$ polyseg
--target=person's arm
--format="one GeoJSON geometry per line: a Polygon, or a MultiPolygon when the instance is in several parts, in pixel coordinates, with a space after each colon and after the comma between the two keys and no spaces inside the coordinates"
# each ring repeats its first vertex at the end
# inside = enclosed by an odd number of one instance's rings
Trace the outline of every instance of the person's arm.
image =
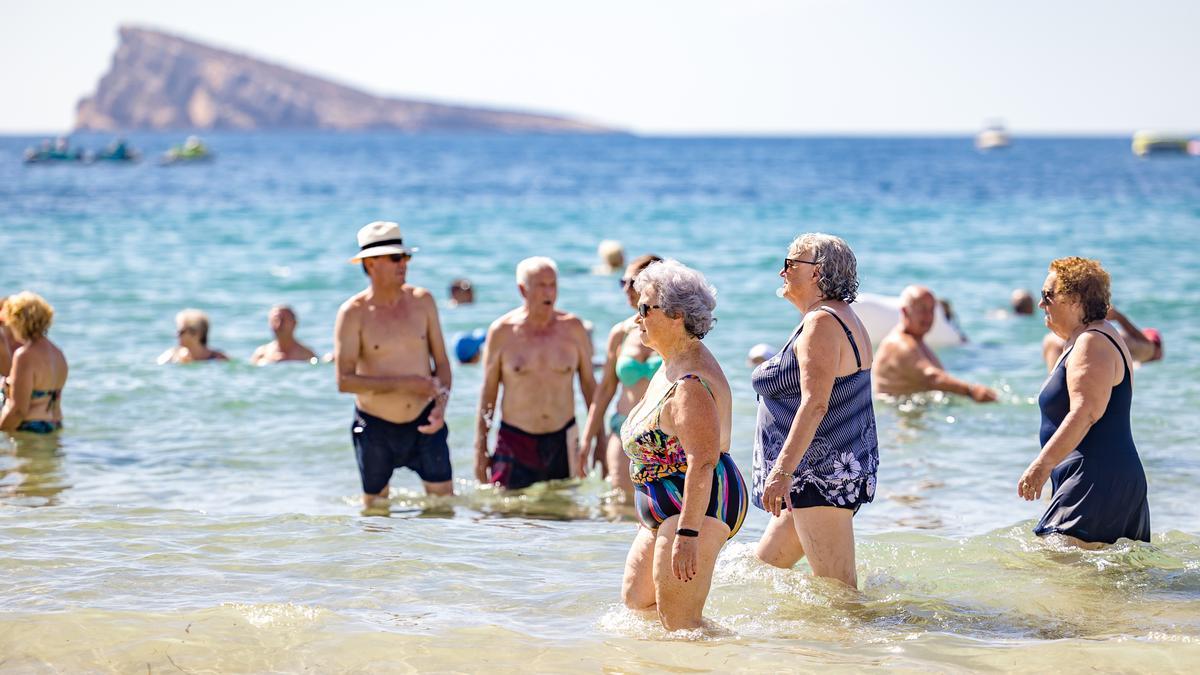
{"type": "MultiPolygon", "coordinates": [[[[581,320],[576,319],[572,328],[578,356],[576,367],[581,393],[584,399],[585,407],[589,412],[589,417],[595,393],[596,385],[592,362],[593,354],[593,348],[590,337],[581,320]]],[[[586,475],[587,465],[581,459],[581,454],[577,448],[576,452],[568,453],[569,475],[582,476],[586,475]]],[[[579,438],[579,447],[581,450],[592,443],[579,438]]]]}
{"type": "Polygon", "coordinates": [[[579,441],[578,477],[585,477],[593,455],[599,448],[594,448],[592,440],[600,437],[605,413],[617,390],[618,382],[615,365],[626,336],[625,329],[625,322],[619,322],[610,332],[606,352],[606,358],[602,371],[601,379],[595,388],[588,410],[587,419],[579,441]]]}
{"type": "Polygon", "coordinates": [[[9,396],[0,414],[0,431],[11,431],[16,429],[28,414],[31,398],[33,383],[33,373],[29,358],[25,351],[19,349],[13,358],[10,372],[7,380],[9,387],[9,396]]]}
{"type": "Polygon", "coordinates": [[[438,314],[436,302],[431,294],[426,293],[428,347],[433,366],[433,372],[437,382],[438,391],[435,397],[435,405],[429,416],[429,422],[417,428],[419,432],[429,434],[436,432],[444,423],[445,411],[452,385],[452,373],[438,314]]]}
{"type": "Polygon", "coordinates": [[[977,402],[991,402],[997,399],[996,391],[982,384],[968,382],[952,376],[943,369],[924,358],[918,358],[918,368],[926,390],[936,390],[968,396],[977,402]]]}
{"type": "Polygon", "coordinates": [[[359,353],[361,329],[361,315],[347,303],[339,311],[335,324],[334,349],[338,392],[354,394],[403,390],[431,398],[437,393],[433,377],[415,375],[393,376],[369,376],[357,374],[356,369],[359,353]]]}
{"type": "MultiPolygon", "coordinates": [[[[687,470],[685,474],[682,505],[676,529],[701,530],[712,488],[713,473],[720,456],[721,429],[719,411],[714,397],[698,379],[688,378],[678,384],[672,397],[664,407],[670,432],[677,436],[687,455],[687,470]]],[[[680,580],[689,581],[698,573],[698,537],[676,535],[673,543],[671,564],[674,575],[680,580]]]]}
{"type": "Polygon", "coordinates": [[[1138,362],[1144,362],[1153,358],[1155,349],[1154,343],[1144,335],[1138,327],[1122,313],[1114,307],[1110,307],[1106,317],[1107,320],[1117,322],[1122,329],[1124,338],[1131,357],[1138,362]]]}
{"type": "Polygon", "coordinates": [[[257,347],[251,356],[249,361],[251,365],[259,365],[265,355],[265,353],[270,343],[257,347]]]}
{"type": "Polygon", "coordinates": [[[1052,471],[1067,455],[1075,449],[1091,428],[1103,415],[1110,399],[1113,381],[1120,356],[1106,338],[1085,334],[1077,339],[1073,350],[1069,356],[1069,366],[1066,379],[1070,403],[1070,409],[1052,436],[1023,474],[1018,484],[1018,495],[1028,501],[1040,498],[1044,484],[1052,471]]]}
{"type": "Polygon", "coordinates": [[[825,312],[815,312],[813,317],[807,320],[804,330],[794,344],[799,367],[801,388],[804,394],[780,454],[766,481],[762,497],[763,507],[777,517],[783,509],[791,509],[788,501],[793,473],[803,459],[820,423],[827,412],[838,363],[839,340],[844,340],[844,334],[834,317],[825,312]]]}
{"type": "Polygon", "coordinates": [[[11,370],[12,362],[12,352],[8,337],[8,328],[2,323],[0,323],[0,378],[7,376],[11,370]]]}
{"type": "Polygon", "coordinates": [[[483,380],[480,393],[480,400],[477,416],[475,439],[475,476],[480,483],[489,483],[488,471],[490,464],[488,448],[488,435],[495,422],[496,404],[499,393],[501,370],[501,336],[504,331],[501,327],[501,323],[498,321],[490,327],[484,344],[482,360],[483,370],[483,380]]]}

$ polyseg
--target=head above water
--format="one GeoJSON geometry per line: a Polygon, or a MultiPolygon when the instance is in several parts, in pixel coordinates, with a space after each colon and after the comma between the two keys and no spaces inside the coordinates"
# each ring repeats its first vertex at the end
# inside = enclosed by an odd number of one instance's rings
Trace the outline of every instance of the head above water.
{"type": "Polygon", "coordinates": [[[649,264],[635,279],[634,286],[639,295],[639,323],[647,333],[652,320],[650,315],[656,312],[678,324],[678,329],[695,339],[703,339],[716,322],[713,312],[716,306],[716,289],[709,284],[701,273],[684,265],[676,260],[669,259],[649,264]]]}
{"type": "Polygon", "coordinates": [[[806,303],[811,295],[817,300],[838,300],[850,303],[856,299],[858,288],[857,265],[855,255],[847,243],[839,237],[822,233],[805,233],[796,237],[788,247],[787,260],[779,275],[785,280],[783,295],[795,304],[806,303]]]}
{"type": "Polygon", "coordinates": [[[1036,305],[1033,295],[1027,289],[1017,289],[1012,292],[1010,299],[1010,305],[1014,314],[1019,315],[1033,315],[1036,305]]]}
{"type": "Polygon", "coordinates": [[[200,309],[189,308],[181,311],[176,315],[175,320],[177,331],[177,335],[181,344],[193,338],[202,346],[207,346],[207,339],[210,325],[208,315],[200,309]]]}
{"type": "Polygon", "coordinates": [[[288,335],[293,333],[298,322],[295,312],[289,305],[280,304],[272,307],[268,314],[268,323],[273,332],[277,335],[283,334],[288,335]]]}
{"type": "Polygon", "coordinates": [[[53,320],[54,311],[51,305],[39,295],[30,291],[23,291],[5,299],[2,305],[5,323],[11,330],[16,338],[22,342],[43,337],[47,334],[53,320]]]}
{"type": "Polygon", "coordinates": [[[598,255],[604,265],[610,270],[616,270],[621,269],[625,264],[623,244],[616,240],[604,240],[600,242],[597,251],[598,255]]]}
{"type": "Polygon", "coordinates": [[[474,299],[473,288],[472,282],[468,279],[464,278],[456,278],[450,283],[449,290],[450,297],[454,304],[460,305],[473,303],[474,299]]]}
{"type": "Polygon", "coordinates": [[[900,297],[901,301],[901,322],[906,333],[919,337],[928,333],[934,322],[936,315],[937,300],[932,291],[926,287],[918,285],[910,285],[903,290],[900,297]]]}

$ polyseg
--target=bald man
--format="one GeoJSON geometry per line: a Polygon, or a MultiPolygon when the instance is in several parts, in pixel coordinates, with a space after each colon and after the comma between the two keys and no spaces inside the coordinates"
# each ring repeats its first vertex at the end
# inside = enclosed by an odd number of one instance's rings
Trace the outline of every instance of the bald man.
{"type": "Polygon", "coordinates": [[[873,362],[872,378],[876,392],[893,395],[907,395],[928,391],[943,391],[968,396],[977,402],[996,401],[997,393],[987,386],[958,379],[947,373],[937,356],[924,341],[924,336],[932,329],[937,301],[931,290],[922,286],[908,286],[901,295],[901,321],[880,343],[873,362]]]}

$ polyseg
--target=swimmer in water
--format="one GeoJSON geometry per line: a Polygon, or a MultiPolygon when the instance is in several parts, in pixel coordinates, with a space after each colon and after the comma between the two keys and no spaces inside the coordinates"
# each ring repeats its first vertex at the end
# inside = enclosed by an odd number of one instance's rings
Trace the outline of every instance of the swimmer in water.
{"type": "Polygon", "coordinates": [[[580,318],[554,308],[557,297],[557,265],[546,257],[531,257],[518,264],[515,276],[523,304],[494,321],[488,331],[483,354],[484,378],[480,398],[475,439],[475,474],[480,483],[492,483],[503,488],[520,489],[541,481],[567,478],[576,474],[577,446],[574,381],[577,376],[585,404],[591,406],[596,383],[592,371],[592,345],[580,318]],[[494,422],[499,425],[494,453],[489,453],[488,436],[494,422]],[[498,396],[502,421],[495,420],[498,396]]]}
{"type": "Polygon", "coordinates": [[[997,399],[996,391],[984,385],[965,381],[949,375],[933,350],[924,342],[924,337],[932,327],[935,314],[936,298],[926,287],[909,285],[902,293],[901,321],[880,343],[872,366],[874,386],[877,393],[896,395],[907,395],[927,391],[938,390],[968,396],[976,402],[991,402],[997,399]]]}
{"type": "Polygon", "coordinates": [[[613,274],[622,270],[625,266],[624,250],[622,245],[619,241],[613,240],[604,240],[599,244],[597,252],[602,263],[594,270],[598,274],[613,274]]]}
{"type": "Polygon", "coordinates": [[[208,347],[208,340],[210,323],[207,313],[197,309],[185,309],[175,316],[178,345],[165,351],[157,360],[157,364],[181,364],[211,361],[227,361],[228,357],[223,352],[208,347]]]}
{"type": "Polygon", "coordinates": [[[307,361],[315,363],[317,358],[315,353],[296,339],[294,334],[298,321],[294,311],[288,305],[275,305],[268,314],[268,323],[275,336],[274,340],[257,348],[250,359],[253,365],[263,365],[285,361],[307,361]]]}
{"type": "MultiPolygon", "coordinates": [[[[1142,364],[1161,360],[1164,356],[1162,336],[1158,330],[1153,328],[1140,329],[1127,317],[1114,307],[1110,306],[1105,320],[1117,325],[1133,360],[1135,369],[1142,364]]],[[[1048,371],[1053,371],[1063,351],[1065,340],[1050,331],[1043,339],[1043,355],[1048,371]]]]}

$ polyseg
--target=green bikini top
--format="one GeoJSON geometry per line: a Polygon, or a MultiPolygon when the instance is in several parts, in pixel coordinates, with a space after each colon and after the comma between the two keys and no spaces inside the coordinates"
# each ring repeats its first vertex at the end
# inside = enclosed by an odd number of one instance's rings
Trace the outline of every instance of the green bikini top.
{"type": "Polygon", "coordinates": [[[624,354],[618,357],[615,367],[616,374],[620,382],[627,387],[632,387],[642,380],[648,380],[652,378],[662,364],[662,358],[656,353],[652,353],[644,362],[624,354]]]}

